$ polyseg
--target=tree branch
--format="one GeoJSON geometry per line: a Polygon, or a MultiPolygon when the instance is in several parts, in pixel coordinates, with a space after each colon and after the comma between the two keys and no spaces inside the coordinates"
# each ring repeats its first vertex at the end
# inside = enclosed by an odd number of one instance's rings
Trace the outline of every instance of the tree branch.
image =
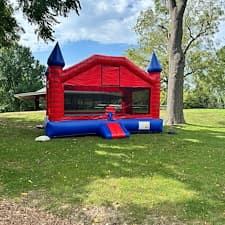
{"type": "Polygon", "coordinates": [[[189,36],[193,39],[194,38],[192,34],[191,28],[188,26],[189,36]]]}
{"type": "Polygon", "coordinates": [[[208,26],[204,29],[203,30],[204,24],[202,24],[200,29],[199,33],[195,36],[192,35],[192,31],[191,31],[190,27],[188,27],[189,33],[191,39],[188,43],[184,50],[184,54],[185,56],[187,52],[191,46],[194,41],[195,41],[200,37],[207,32],[207,28],[208,26]]]}
{"type": "Polygon", "coordinates": [[[169,35],[169,30],[163,25],[158,25],[158,27],[162,29],[163,33],[165,33],[168,39],[169,35]]]}
{"type": "Polygon", "coordinates": [[[194,73],[193,71],[189,72],[188,71],[185,75],[184,73],[184,78],[194,73]]]}
{"type": "Polygon", "coordinates": [[[191,70],[191,71],[184,74],[184,77],[188,77],[188,76],[198,72],[201,72],[201,69],[199,68],[195,70],[191,70]]]}

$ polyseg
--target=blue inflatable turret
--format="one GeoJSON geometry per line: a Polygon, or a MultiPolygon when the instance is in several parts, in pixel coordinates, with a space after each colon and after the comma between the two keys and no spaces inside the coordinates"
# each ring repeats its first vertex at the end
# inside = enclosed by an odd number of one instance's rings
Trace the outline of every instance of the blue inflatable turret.
{"type": "Polygon", "coordinates": [[[159,62],[155,53],[153,52],[150,63],[149,64],[147,71],[150,73],[153,72],[161,72],[162,70],[162,68],[159,62]]]}
{"type": "Polygon", "coordinates": [[[49,74],[49,69],[47,68],[45,72],[45,76],[48,76],[49,74]]]}
{"type": "Polygon", "coordinates": [[[59,66],[63,67],[65,66],[65,62],[62,55],[58,42],[57,42],[54,48],[49,57],[47,62],[48,66],[59,66]]]}
{"type": "Polygon", "coordinates": [[[61,121],[64,115],[64,86],[61,81],[60,77],[61,77],[63,72],[63,68],[65,64],[60,48],[58,43],[56,43],[56,44],[48,59],[47,63],[48,65],[48,72],[46,77],[47,79],[47,106],[48,104],[47,111],[47,115],[49,120],[52,121],[61,121]]]}

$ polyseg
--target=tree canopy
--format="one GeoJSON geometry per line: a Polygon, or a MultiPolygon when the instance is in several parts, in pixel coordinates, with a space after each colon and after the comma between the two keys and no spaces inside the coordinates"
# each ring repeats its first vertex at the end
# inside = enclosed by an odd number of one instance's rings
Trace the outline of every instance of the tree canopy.
{"type": "MultiPolygon", "coordinates": [[[[126,53],[131,59],[143,67],[146,67],[149,59],[149,53],[155,51],[157,54],[163,67],[162,80],[167,88],[169,77],[173,77],[171,70],[169,71],[169,66],[173,66],[177,63],[171,61],[171,57],[168,57],[171,53],[173,51],[176,56],[174,59],[178,58],[177,51],[179,48],[176,46],[172,51],[171,47],[171,40],[174,28],[174,24],[171,24],[172,18],[177,18],[174,23],[181,18],[179,15],[174,15],[172,14],[182,6],[182,2],[185,4],[183,10],[185,9],[183,16],[183,26],[181,32],[181,41],[180,51],[183,56],[183,63],[184,69],[176,74],[182,79],[186,79],[186,83],[194,80],[193,77],[202,72],[200,71],[209,71],[205,68],[207,65],[207,58],[210,56],[215,55],[216,49],[213,42],[214,35],[218,30],[218,26],[224,15],[224,1],[214,1],[210,0],[204,1],[199,0],[197,1],[177,1],[173,0],[163,1],[155,0],[155,9],[149,8],[140,14],[135,27],[135,31],[139,35],[138,44],[138,48],[131,48],[126,53]]],[[[173,98],[178,98],[178,93],[173,98]]],[[[178,109],[178,104],[173,107],[178,109]]],[[[182,95],[179,96],[183,102],[182,95]]],[[[173,37],[177,38],[178,33],[173,37]]],[[[181,61],[176,64],[181,65],[181,61]]],[[[183,86],[183,84],[179,84],[178,86],[183,86]]],[[[178,40],[173,43],[177,44],[178,40]]]]}
{"type": "Polygon", "coordinates": [[[13,15],[13,9],[11,5],[6,2],[8,1],[4,0],[0,0],[0,19],[1,17],[0,24],[0,47],[4,46],[6,47],[12,43],[14,41],[18,40],[19,38],[19,32],[22,31],[20,27],[18,25],[13,15]]]}
{"type": "MultiPolygon", "coordinates": [[[[38,37],[46,41],[50,40],[54,40],[54,31],[53,26],[58,23],[56,16],[62,16],[66,17],[71,10],[74,10],[79,16],[79,10],[81,9],[80,0],[63,0],[65,1],[57,0],[45,0],[47,1],[37,0],[33,1],[27,0],[16,0],[18,4],[18,8],[22,11],[24,16],[28,22],[32,24],[36,27],[35,31],[38,37]]],[[[18,24],[14,15],[15,10],[12,5],[8,1],[4,0],[0,0],[0,47],[8,46],[13,42],[17,41],[19,38],[20,32],[23,32],[23,28],[18,24]]]]}
{"type": "Polygon", "coordinates": [[[23,47],[16,44],[8,48],[4,48],[0,49],[0,100],[0,112],[9,111],[16,111],[20,110],[20,101],[15,98],[13,94],[24,92],[35,91],[43,87],[44,82],[43,81],[45,69],[44,65],[40,65],[39,61],[34,59],[29,48],[23,47]]]}

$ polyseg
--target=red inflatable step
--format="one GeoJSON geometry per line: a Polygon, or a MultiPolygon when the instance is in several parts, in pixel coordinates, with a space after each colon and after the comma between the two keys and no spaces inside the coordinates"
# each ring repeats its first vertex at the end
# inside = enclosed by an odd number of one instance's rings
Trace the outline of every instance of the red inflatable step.
{"type": "Polygon", "coordinates": [[[119,123],[111,122],[113,123],[107,123],[107,125],[111,133],[112,137],[113,138],[123,138],[127,136],[123,129],[119,123]]]}

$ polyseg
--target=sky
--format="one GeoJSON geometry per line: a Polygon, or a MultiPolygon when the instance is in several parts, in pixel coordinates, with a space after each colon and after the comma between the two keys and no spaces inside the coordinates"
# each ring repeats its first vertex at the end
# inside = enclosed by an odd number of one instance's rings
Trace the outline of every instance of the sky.
{"type": "MultiPolygon", "coordinates": [[[[75,12],[71,12],[67,18],[57,18],[60,23],[54,26],[55,34],[55,42],[44,43],[42,40],[38,40],[37,36],[34,32],[34,27],[29,24],[24,18],[21,12],[17,11],[16,16],[17,20],[25,30],[25,33],[21,35],[20,44],[31,48],[33,54],[42,64],[46,65],[47,60],[57,40],[58,41],[67,67],[68,66],[72,65],[94,54],[100,54],[116,56],[123,55],[126,49],[137,45],[137,36],[134,31],[133,28],[141,11],[145,11],[148,7],[153,6],[153,0],[100,0],[96,1],[92,0],[81,0],[82,9],[80,12],[80,16],[77,16],[75,12]]],[[[220,32],[217,37],[222,37],[225,43],[224,35],[225,31],[225,24],[220,26],[220,32]]],[[[9,0],[15,4],[16,0],[9,0]]]]}
{"type": "MultiPolygon", "coordinates": [[[[66,65],[69,66],[82,60],[94,54],[100,54],[118,56],[123,55],[125,50],[136,45],[137,37],[133,29],[133,28],[136,23],[137,18],[141,11],[145,10],[152,5],[152,1],[142,0],[100,0],[96,1],[90,0],[81,0],[82,9],[80,12],[80,16],[77,16],[75,12],[71,12],[67,18],[57,18],[61,23],[54,26],[55,34],[55,39],[59,42],[66,65]]],[[[47,59],[56,42],[50,42],[47,44],[41,40],[37,40],[37,37],[34,32],[34,27],[27,23],[22,14],[23,13],[17,12],[16,17],[20,24],[24,27],[25,31],[21,36],[20,44],[31,48],[33,54],[42,64],[46,65],[47,59]]]]}

